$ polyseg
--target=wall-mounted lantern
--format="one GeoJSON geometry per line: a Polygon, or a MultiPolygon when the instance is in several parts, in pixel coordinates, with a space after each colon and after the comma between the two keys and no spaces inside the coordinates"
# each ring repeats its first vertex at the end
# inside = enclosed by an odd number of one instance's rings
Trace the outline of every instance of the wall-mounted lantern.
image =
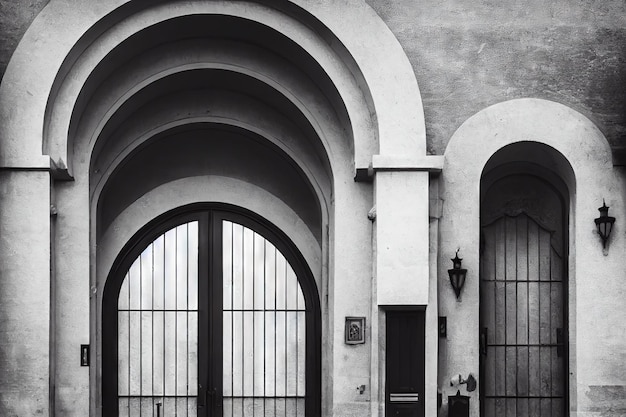
{"type": "Polygon", "coordinates": [[[458,257],[458,250],[457,250],[454,258],[450,260],[453,262],[453,268],[448,270],[451,285],[456,295],[457,301],[464,285],[467,273],[467,269],[462,269],[462,258],[458,257]]]}
{"type": "Polygon", "coordinates": [[[606,243],[611,233],[615,218],[608,216],[608,212],[609,208],[605,203],[603,199],[603,206],[598,209],[600,212],[600,217],[594,219],[597,229],[598,233],[602,240],[604,250],[606,247],[606,243]]]}
{"type": "Polygon", "coordinates": [[[464,384],[468,384],[466,388],[468,392],[472,392],[476,390],[477,384],[477,382],[474,376],[470,373],[467,379],[464,379],[461,374],[458,374],[453,376],[450,381],[450,386],[460,385],[464,384]]]}

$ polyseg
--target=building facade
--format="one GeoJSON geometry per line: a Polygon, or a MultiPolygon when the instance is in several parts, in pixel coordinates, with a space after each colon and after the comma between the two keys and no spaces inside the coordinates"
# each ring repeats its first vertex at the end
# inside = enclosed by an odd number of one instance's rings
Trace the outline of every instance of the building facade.
{"type": "Polygon", "coordinates": [[[24,3],[3,2],[3,74],[0,86],[0,416],[104,416],[392,416],[626,416],[626,324],[620,313],[626,293],[624,261],[626,205],[623,138],[626,127],[626,6],[620,1],[502,3],[442,1],[161,0],[55,0],[24,3]],[[610,208],[612,233],[604,240],[595,224],[604,201],[610,208]],[[450,285],[455,255],[465,273],[462,288],[450,285]]]}

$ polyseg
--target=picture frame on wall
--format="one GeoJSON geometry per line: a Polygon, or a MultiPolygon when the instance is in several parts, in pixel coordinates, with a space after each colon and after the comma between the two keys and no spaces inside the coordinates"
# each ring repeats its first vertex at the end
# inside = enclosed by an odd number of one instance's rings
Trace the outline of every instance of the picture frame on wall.
{"type": "Polygon", "coordinates": [[[345,343],[349,345],[361,344],[365,343],[365,317],[346,317],[345,322],[345,343]]]}

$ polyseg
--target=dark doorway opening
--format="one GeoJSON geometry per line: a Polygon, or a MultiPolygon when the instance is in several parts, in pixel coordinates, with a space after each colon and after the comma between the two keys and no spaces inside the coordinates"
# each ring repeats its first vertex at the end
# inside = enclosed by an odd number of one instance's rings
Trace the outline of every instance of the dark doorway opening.
{"type": "Polygon", "coordinates": [[[402,417],[423,417],[425,413],[424,391],[425,381],[425,311],[400,311],[388,310],[386,314],[386,415],[402,417]]]}
{"type": "Polygon", "coordinates": [[[481,415],[485,417],[505,417],[522,415],[560,417],[567,415],[568,393],[567,377],[568,373],[567,276],[568,219],[567,188],[552,172],[530,164],[507,164],[496,169],[483,178],[483,193],[481,203],[481,260],[480,269],[481,415]]]}

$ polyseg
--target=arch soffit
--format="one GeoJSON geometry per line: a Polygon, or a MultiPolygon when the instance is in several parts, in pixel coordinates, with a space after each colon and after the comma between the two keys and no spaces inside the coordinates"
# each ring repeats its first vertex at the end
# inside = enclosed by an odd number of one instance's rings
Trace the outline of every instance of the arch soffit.
{"type": "MultiPolygon", "coordinates": [[[[78,134],[76,139],[88,141],[82,149],[94,160],[99,156],[93,151],[98,145],[101,149],[103,145],[97,143],[101,138],[101,134],[107,129],[111,129],[109,123],[116,114],[128,101],[139,93],[148,89],[171,76],[183,72],[188,72],[196,70],[218,70],[231,71],[242,74],[269,86],[277,91],[291,103],[305,118],[313,123],[310,127],[321,141],[323,146],[326,150],[334,148],[325,142],[324,128],[320,125],[304,103],[270,79],[255,71],[223,64],[187,64],[175,68],[171,68],[153,75],[139,84],[135,85],[120,98],[108,109],[103,117],[95,121],[93,126],[89,126],[83,134],[78,134]]],[[[288,154],[296,161],[303,159],[283,145],[288,154]]],[[[143,106],[143,109],[134,109],[144,111],[150,106],[143,106]]],[[[267,112],[269,108],[262,110],[259,106],[258,110],[267,112]]],[[[234,117],[231,123],[238,124],[234,117]]],[[[220,112],[219,107],[212,112],[220,112]]],[[[185,105],[182,101],[179,105],[185,105]]],[[[190,108],[190,112],[194,110],[190,108]]]]}
{"type": "MultiPolygon", "coordinates": [[[[284,3],[298,10],[311,21],[304,23],[287,18],[279,11],[260,4],[240,1],[202,3],[187,2],[168,8],[166,4],[156,4],[116,26],[117,31],[95,34],[98,42],[109,41],[111,46],[118,44],[127,36],[147,24],[149,20],[172,12],[183,14],[199,10],[204,13],[227,12],[259,21],[271,26],[296,42],[320,63],[337,88],[348,110],[355,134],[357,151],[361,148],[367,149],[372,139],[371,126],[377,125],[380,138],[380,154],[421,154],[425,148],[425,133],[422,104],[414,74],[406,56],[388,28],[368,5],[342,2],[311,2],[294,0],[284,3]],[[385,54],[389,65],[380,66],[377,58],[385,54]],[[370,105],[367,116],[359,107],[364,101],[370,105]],[[311,33],[311,26],[324,29],[326,33],[311,33]],[[375,39],[375,43],[365,43],[362,39],[375,39]],[[390,85],[385,82],[390,79],[398,80],[390,85]],[[336,42],[327,42],[330,35],[336,42]],[[334,50],[332,54],[326,53],[330,47],[334,50]],[[345,15],[352,23],[344,22],[345,15]]],[[[46,159],[41,157],[45,112],[48,101],[54,107],[72,108],[83,80],[70,77],[61,67],[71,59],[70,67],[87,64],[90,59],[97,64],[99,55],[107,48],[91,48],[93,39],[84,38],[91,28],[106,17],[120,12],[130,1],[108,0],[95,4],[85,1],[68,3],[60,0],[52,0],[34,21],[18,46],[8,67],[0,87],[0,119],[8,121],[1,124],[4,153],[0,153],[0,163],[6,166],[41,165],[46,159]],[[70,80],[79,84],[73,95],[57,101],[55,80],[70,80]],[[82,42],[88,43],[81,52],[90,52],[79,57],[70,57],[72,49],[82,42]],[[14,108],[24,110],[15,114],[14,108]]],[[[369,156],[356,152],[356,166],[369,164],[369,156]]]]}
{"type": "Polygon", "coordinates": [[[132,237],[137,232],[149,222],[164,213],[185,205],[209,202],[223,202],[250,209],[272,223],[287,235],[301,252],[315,279],[318,290],[322,288],[322,275],[323,265],[318,243],[308,227],[290,207],[267,191],[248,182],[226,177],[200,176],[180,179],[173,182],[163,184],[147,193],[124,210],[114,221],[102,237],[100,244],[96,248],[98,261],[95,265],[98,288],[103,289],[111,267],[122,249],[132,237]],[[175,199],[169,198],[173,195],[177,195],[175,199]]]}
{"type": "MultiPolygon", "coordinates": [[[[327,193],[331,186],[325,182],[328,180],[320,168],[310,161],[314,154],[295,151],[285,144],[289,141],[280,135],[285,133],[275,125],[259,126],[241,118],[241,112],[237,118],[225,114],[217,113],[209,116],[191,114],[183,118],[168,120],[138,134],[128,134],[124,132],[119,138],[119,150],[98,160],[97,167],[92,173],[92,181],[90,193],[90,199],[94,205],[99,199],[105,185],[117,167],[138,148],[151,139],[167,131],[183,126],[201,124],[211,124],[238,127],[264,138],[283,152],[301,168],[311,186],[322,203],[322,211],[327,214],[328,203],[330,197],[327,193]]],[[[296,138],[297,132],[288,139],[296,138]]]]}
{"type": "MultiPolygon", "coordinates": [[[[348,142],[347,147],[352,150],[352,141],[342,133],[342,122],[315,83],[292,64],[275,56],[267,56],[261,48],[246,47],[244,51],[237,50],[242,46],[229,42],[204,41],[190,46],[178,41],[174,46],[153,48],[115,70],[103,81],[88,79],[89,84],[98,84],[94,90],[85,92],[88,87],[83,88],[78,97],[78,101],[86,101],[84,95],[90,98],[83,109],[75,104],[69,131],[68,153],[73,147],[81,146],[81,155],[93,155],[95,146],[102,147],[101,134],[105,128],[115,125],[114,118],[120,120],[120,109],[133,109],[132,103],[138,97],[151,90],[155,99],[165,91],[188,88],[180,86],[180,79],[186,80],[185,84],[195,83],[192,88],[207,88],[207,81],[215,87],[233,90],[258,98],[260,104],[281,109],[289,119],[298,120],[304,131],[312,131],[312,136],[320,149],[320,159],[325,160],[337,153],[339,141],[348,142]],[[218,74],[232,74],[237,76],[239,80],[210,81],[216,79],[218,74]],[[178,87],[173,86],[172,80],[178,80],[178,87]],[[80,141],[88,141],[87,147],[81,145],[80,141]],[[264,92],[254,91],[263,85],[264,92]],[[258,59],[258,55],[263,55],[265,59],[258,59]]],[[[66,137],[62,132],[67,128],[55,123],[50,127],[50,134],[57,139],[66,137]]],[[[57,141],[56,154],[62,153],[65,145],[57,141]]],[[[140,103],[140,106],[147,107],[152,103],[140,103]]],[[[72,166],[72,158],[68,156],[68,164],[72,166]]]]}
{"type": "MultiPolygon", "coordinates": [[[[177,178],[187,176],[210,175],[214,178],[222,178],[229,170],[224,171],[225,166],[219,163],[199,164],[198,155],[194,155],[190,149],[203,155],[211,153],[224,155],[225,143],[221,136],[224,132],[230,132],[232,139],[251,141],[244,149],[256,149],[253,154],[258,155],[267,147],[268,142],[277,148],[271,151],[276,159],[261,157],[258,161],[273,160],[271,173],[288,171],[293,174],[284,178],[267,176],[266,165],[255,165],[255,157],[250,161],[250,155],[242,151],[237,152],[238,160],[247,161],[240,165],[228,163],[228,167],[235,167],[239,174],[247,178],[251,185],[264,189],[285,203],[301,216],[299,221],[304,222],[321,244],[321,234],[322,224],[326,224],[329,218],[327,187],[317,182],[323,174],[315,175],[305,168],[311,164],[293,164],[289,155],[281,145],[282,141],[276,139],[273,132],[258,130],[255,126],[215,116],[205,116],[186,119],[162,125],[125,146],[120,154],[114,153],[115,158],[101,174],[100,181],[92,185],[93,195],[91,199],[92,214],[96,220],[95,236],[98,240],[103,232],[111,226],[111,222],[133,199],[128,195],[138,197],[157,184],[141,180],[139,175],[127,174],[133,170],[150,171],[150,167],[141,168],[145,157],[152,161],[165,161],[174,160],[178,170],[165,170],[169,174],[162,176],[159,168],[146,176],[168,184],[177,178]],[[139,178],[130,184],[115,178],[115,172],[127,172],[120,178],[139,178]],[[111,199],[106,210],[97,209],[102,199],[107,197],[111,199]],[[152,140],[141,153],[132,152],[148,141],[152,140]],[[245,169],[252,166],[259,170],[252,175],[245,169]],[[158,143],[168,143],[170,152],[163,152],[164,146],[158,143]],[[189,143],[185,138],[190,139],[194,144],[192,148],[186,147],[189,143]],[[186,163],[181,164],[180,159],[184,154],[186,163]],[[264,139],[255,144],[254,137],[264,139]],[[192,170],[184,173],[183,165],[192,170]],[[153,149],[155,145],[160,151],[155,154],[153,149]],[[177,145],[173,150],[171,137],[177,145]]],[[[239,176],[235,173],[231,179],[236,180],[239,176]]]]}

